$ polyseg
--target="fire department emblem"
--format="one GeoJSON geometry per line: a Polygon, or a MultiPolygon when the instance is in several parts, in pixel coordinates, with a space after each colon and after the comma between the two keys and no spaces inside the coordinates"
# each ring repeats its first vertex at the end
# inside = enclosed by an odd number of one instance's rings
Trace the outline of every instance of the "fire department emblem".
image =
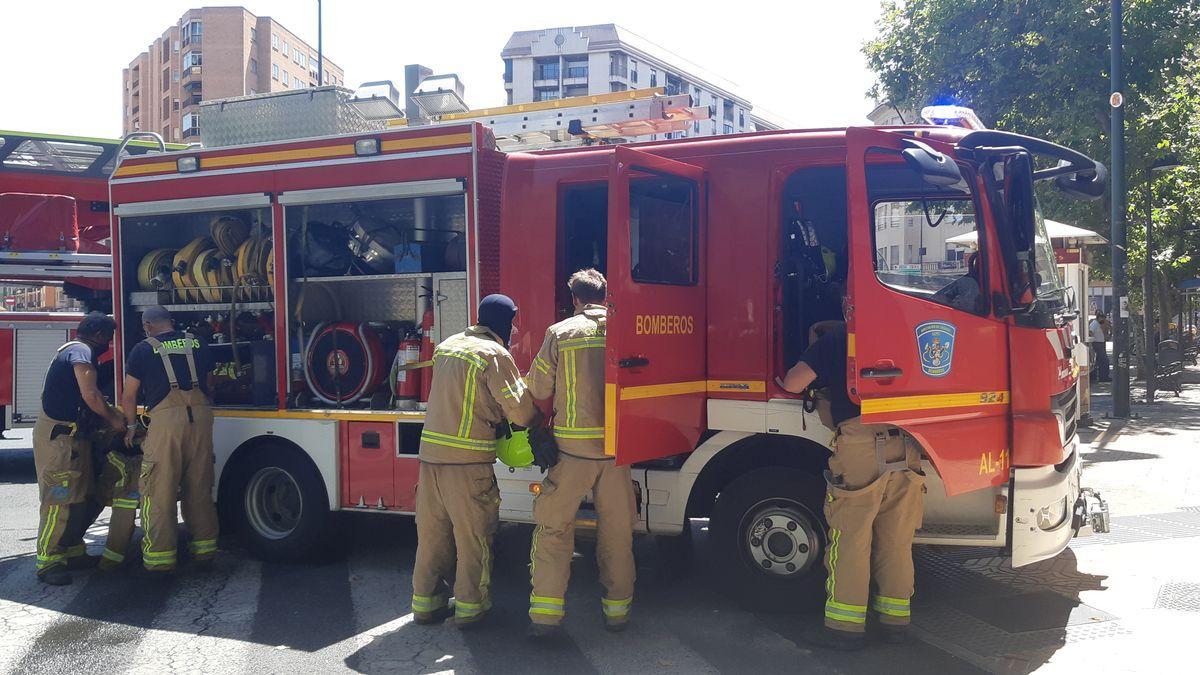
{"type": "Polygon", "coordinates": [[[956,329],[952,324],[940,321],[933,321],[920,324],[915,329],[917,345],[923,372],[930,377],[944,377],[951,372],[956,329]]]}

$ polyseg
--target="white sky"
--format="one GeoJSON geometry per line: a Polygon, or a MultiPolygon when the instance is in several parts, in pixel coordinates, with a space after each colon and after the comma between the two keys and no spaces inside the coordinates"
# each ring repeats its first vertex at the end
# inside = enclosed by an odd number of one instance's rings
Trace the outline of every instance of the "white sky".
{"type": "MultiPolygon", "coordinates": [[[[862,123],[874,104],[864,96],[872,81],[860,47],[873,33],[880,0],[754,2],[750,4],[611,0],[593,3],[474,1],[408,2],[359,0],[324,0],[324,52],[346,71],[348,85],[387,78],[402,84],[404,64],[421,63],[439,73],[456,72],[465,84],[467,103],[474,108],[504,104],[500,52],[512,31],[615,22],[728,80],[759,110],[798,128],[862,123]]],[[[2,23],[6,26],[0,49],[0,129],[114,137],[120,134],[121,70],[188,9],[204,3],[184,0],[3,0],[2,23]]],[[[316,46],[316,0],[245,0],[245,7],[254,14],[271,16],[316,46]]]]}

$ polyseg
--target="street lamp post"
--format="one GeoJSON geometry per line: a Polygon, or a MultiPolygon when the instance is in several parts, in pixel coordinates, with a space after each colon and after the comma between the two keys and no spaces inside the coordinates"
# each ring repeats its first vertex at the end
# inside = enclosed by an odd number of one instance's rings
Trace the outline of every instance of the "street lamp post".
{"type": "Polygon", "coordinates": [[[323,37],[322,4],[321,0],[317,0],[318,16],[318,35],[317,58],[317,87],[324,85],[323,76],[323,37]]]}
{"type": "Polygon", "coordinates": [[[1122,0],[1112,0],[1110,23],[1110,64],[1111,148],[1111,196],[1110,203],[1112,276],[1115,305],[1113,315],[1114,339],[1113,370],[1113,415],[1117,418],[1130,418],[1130,409],[1128,345],[1129,341],[1127,317],[1128,310],[1126,264],[1126,243],[1125,210],[1126,206],[1124,156],[1124,124],[1122,60],[1122,0]]]}
{"type": "MultiPolygon", "coordinates": [[[[1153,190],[1155,174],[1177,168],[1182,165],[1173,157],[1164,157],[1158,159],[1146,169],[1145,179],[1146,185],[1146,225],[1145,236],[1146,244],[1143,286],[1144,302],[1145,359],[1146,375],[1146,403],[1153,403],[1156,389],[1155,375],[1157,370],[1157,345],[1153,341],[1155,326],[1153,307],[1154,307],[1155,271],[1153,260],[1153,190]]],[[[1159,311],[1166,312],[1167,308],[1163,306],[1159,311]]]]}

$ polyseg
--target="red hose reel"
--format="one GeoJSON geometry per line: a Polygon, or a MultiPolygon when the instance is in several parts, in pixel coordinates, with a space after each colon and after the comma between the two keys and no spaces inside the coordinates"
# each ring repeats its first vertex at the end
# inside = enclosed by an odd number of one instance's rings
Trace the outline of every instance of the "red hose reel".
{"type": "Polygon", "coordinates": [[[320,400],[333,405],[352,403],[374,392],[380,386],[388,371],[382,338],[375,329],[367,325],[348,322],[318,324],[305,349],[305,378],[313,395],[320,400]]]}

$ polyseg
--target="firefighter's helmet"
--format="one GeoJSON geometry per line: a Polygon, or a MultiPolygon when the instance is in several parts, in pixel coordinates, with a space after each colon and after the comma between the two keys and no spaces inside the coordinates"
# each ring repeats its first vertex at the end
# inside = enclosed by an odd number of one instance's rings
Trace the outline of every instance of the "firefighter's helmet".
{"type": "Polygon", "coordinates": [[[499,435],[496,442],[497,458],[506,465],[513,468],[520,468],[532,465],[534,457],[529,438],[529,433],[527,429],[520,428],[516,429],[510,429],[505,433],[499,435]]]}

